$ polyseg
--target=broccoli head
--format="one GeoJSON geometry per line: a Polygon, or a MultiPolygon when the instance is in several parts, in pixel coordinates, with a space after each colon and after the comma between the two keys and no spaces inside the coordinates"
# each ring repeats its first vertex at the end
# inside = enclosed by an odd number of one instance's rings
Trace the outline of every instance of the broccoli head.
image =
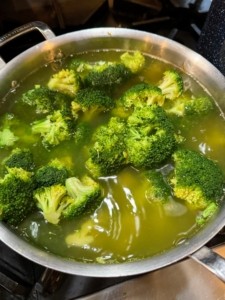
{"type": "Polygon", "coordinates": [[[199,116],[204,115],[208,113],[213,110],[214,106],[213,107],[213,103],[209,97],[205,96],[194,98],[190,98],[186,96],[182,96],[184,97],[179,97],[173,101],[170,101],[165,107],[165,109],[168,114],[172,114],[176,115],[180,117],[187,116],[192,116],[194,115],[199,116]]]}
{"type": "Polygon", "coordinates": [[[50,90],[49,88],[38,85],[34,85],[36,86],[32,89],[28,90],[27,92],[23,93],[21,100],[25,103],[30,106],[35,107],[35,112],[38,114],[47,114],[52,112],[57,109],[61,109],[66,106],[69,105],[72,100],[70,96],[66,94],[59,92],[60,91],[50,90]]]}
{"type": "Polygon", "coordinates": [[[33,200],[33,190],[34,186],[33,181],[33,173],[25,170],[21,168],[7,168],[7,173],[4,177],[0,179],[0,219],[6,222],[11,225],[16,226],[24,220],[35,208],[35,204],[33,200]]]}
{"type": "Polygon", "coordinates": [[[145,64],[145,58],[141,52],[140,51],[136,51],[132,53],[127,52],[123,53],[120,57],[121,62],[133,73],[137,73],[142,70],[145,64]]]}
{"type": "Polygon", "coordinates": [[[71,69],[75,71],[80,77],[83,82],[85,78],[91,70],[99,71],[103,71],[104,69],[108,67],[109,63],[110,64],[112,63],[103,61],[94,62],[90,62],[77,58],[72,58],[68,65],[68,69],[71,69]]]}
{"type": "Polygon", "coordinates": [[[29,90],[22,94],[21,100],[22,102],[27,104],[30,106],[34,106],[36,109],[36,113],[47,113],[51,111],[52,109],[52,94],[51,96],[52,91],[45,87],[41,87],[40,85],[35,85],[35,87],[34,88],[29,90]]]}
{"type": "Polygon", "coordinates": [[[114,87],[120,84],[126,80],[131,76],[131,71],[121,63],[110,63],[112,64],[108,64],[105,66],[101,66],[98,68],[94,68],[85,76],[84,81],[85,86],[93,87],[99,89],[106,89],[114,87]]]}
{"type": "Polygon", "coordinates": [[[141,83],[133,86],[125,92],[119,101],[119,105],[120,104],[126,108],[137,107],[141,107],[147,105],[157,104],[161,107],[164,103],[164,98],[165,98],[161,91],[161,89],[156,86],[146,83],[141,83]]]}
{"type": "Polygon", "coordinates": [[[43,214],[44,219],[50,223],[54,224],[58,224],[60,220],[63,211],[67,205],[67,203],[64,199],[67,193],[67,191],[64,185],[59,184],[55,184],[55,185],[44,187],[37,188],[33,193],[36,204],[43,214]]]}
{"type": "Polygon", "coordinates": [[[15,142],[19,139],[13,132],[10,128],[2,128],[4,129],[0,130],[0,147],[9,147],[13,146],[15,142]]]}
{"type": "Polygon", "coordinates": [[[159,106],[154,104],[150,106],[145,106],[141,108],[135,108],[133,113],[128,117],[127,122],[127,135],[125,139],[126,146],[128,158],[129,163],[138,168],[151,168],[156,166],[168,158],[169,158],[175,149],[176,145],[176,139],[174,130],[173,125],[167,116],[164,110],[159,106]]]}
{"type": "Polygon", "coordinates": [[[27,171],[33,171],[35,166],[32,152],[28,149],[27,149],[16,148],[11,151],[10,155],[3,160],[3,165],[9,168],[21,168],[27,171]]]}
{"type": "Polygon", "coordinates": [[[147,178],[148,183],[146,189],[145,196],[148,201],[157,205],[160,205],[161,208],[167,216],[181,216],[186,213],[187,207],[178,201],[176,201],[173,197],[171,186],[169,184],[167,176],[167,171],[165,175],[162,171],[153,169],[145,172],[144,173],[145,178],[147,178]]]}
{"type": "Polygon", "coordinates": [[[72,58],[69,62],[67,66],[69,70],[70,69],[71,69],[78,73],[81,73],[87,70],[90,71],[88,70],[92,69],[92,65],[84,60],[76,57],[72,57],[72,58]]]}
{"type": "Polygon", "coordinates": [[[20,148],[22,144],[24,148],[28,148],[32,145],[38,141],[37,136],[34,136],[32,133],[30,124],[26,122],[26,121],[12,113],[6,113],[1,116],[0,117],[0,148],[7,149],[11,149],[9,148],[15,147],[20,144],[20,148]]]}
{"type": "Polygon", "coordinates": [[[75,145],[81,145],[86,142],[87,143],[88,143],[91,137],[92,131],[91,125],[87,122],[81,121],[83,122],[78,123],[75,129],[74,135],[74,139],[75,145]]]}
{"type": "Polygon", "coordinates": [[[63,69],[56,73],[49,79],[48,85],[47,83],[49,89],[55,91],[57,91],[70,96],[72,97],[75,96],[75,95],[80,88],[81,83],[80,78],[77,73],[72,70],[67,69],[63,69]]]}
{"type": "Polygon", "coordinates": [[[173,192],[176,197],[183,200],[187,202],[191,208],[196,209],[205,209],[209,204],[209,203],[218,201],[223,195],[224,179],[223,173],[218,165],[212,160],[208,158],[204,155],[196,151],[184,149],[176,150],[173,155],[174,165],[174,170],[172,175],[170,181],[172,185],[173,192]]]}
{"type": "Polygon", "coordinates": [[[88,220],[84,222],[81,226],[81,228],[77,230],[77,229],[73,232],[67,235],[65,239],[66,244],[70,247],[73,246],[80,247],[84,247],[87,245],[88,245],[94,241],[94,235],[89,232],[94,228],[95,224],[93,220],[94,219],[88,219],[88,220]]]}
{"type": "Polygon", "coordinates": [[[126,149],[124,140],[126,133],[126,126],[125,122],[121,119],[116,117],[112,117],[106,125],[100,125],[94,133],[92,139],[93,144],[90,149],[90,158],[86,161],[86,166],[90,173],[96,178],[100,176],[106,176],[114,174],[120,170],[126,165],[127,161],[126,149]]]}
{"type": "Polygon", "coordinates": [[[58,184],[54,184],[50,186],[45,186],[38,188],[34,190],[34,197],[37,206],[43,214],[44,219],[48,222],[56,225],[63,219],[67,219],[72,218],[90,210],[90,207],[94,207],[98,203],[101,195],[101,190],[100,185],[90,178],[91,177],[86,176],[81,180],[75,177],[67,178],[65,184],[66,185],[58,184]]]}
{"type": "Polygon", "coordinates": [[[16,125],[15,117],[13,114],[7,113],[1,116],[0,137],[0,146],[1,148],[10,147],[14,146],[15,142],[19,140],[19,138],[15,133],[14,128],[17,124],[16,125]]]}
{"type": "Polygon", "coordinates": [[[101,198],[102,192],[99,184],[88,176],[84,176],[80,181],[77,177],[71,177],[67,179],[65,184],[69,199],[67,200],[70,204],[64,209],[62,213],[64,218],[71,218],[80,215],[85,212],[86,213],[97,207],[101,198]]]}
{"type": "Polygon", "coordinates": [[[61,143],[62,141],[69,140],[72,136],[74,132],[74,120],[69,110],[65,109],[63,110],[56,110],[51,114],[47,115],[44,119],[34,121],[32,124],[32,131],[34,134],[38,134],[42,137],[42,141],[43,145],[47,148],[50,146],[55,146],[61,143]]]}
{"type": "Polygon", "coordinates": [[[78,91],[74,99],[71,104],[72,104],[72,112],[75,117],[76,117],[79,112],[81,111],[88,114],[89,115],[93,116],[93,114],[110,110],[114,107],[114,103],[113,99],[106,94],[106,93],[101,90],[99,90],[91,88],[86,88],[79,91],[78,91]]]}
{"type": "Polygon", "coordinates": [[[150,202],[154,202],[165,203],[171,196],[171,189],[169,185],[164,178],[163,174],[161,172],[154,170],[149,170],[144,173],[144,174],[148,181],[148,183],[146,191],[146,197],[150,202]]]}
{"type": "Polygon", "coordinates": [[[62,163],[57,159],[53,159],[47,164],[43,166],[36,170],[34,177],[35,183],[37,187],[44,187],[53,185],[57,184],[61,184],[64,185],[66,180],[67,179],[69,175],[69,171],[63,163],[62,163]]]}
{"type": "Polygon", "coordinates": [[[163,77],[161,81],[158,86],[162,91],[162,94],[167,98],[171,100],[173,100],[178,97],[183,93],[183,79],[181,75],[175,70],[171,69],[164,71],[163,77]]]}

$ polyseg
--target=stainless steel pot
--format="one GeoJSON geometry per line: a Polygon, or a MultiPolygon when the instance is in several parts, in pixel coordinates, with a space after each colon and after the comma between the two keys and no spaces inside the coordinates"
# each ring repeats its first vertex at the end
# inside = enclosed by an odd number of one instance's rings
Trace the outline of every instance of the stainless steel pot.
{"type": "MultiPolygon", "coordinates": [[[[37,28],[47,40],[27,50],[13,59],[6,65],[2,59],[0,61],[0,98],[4,97],[15,85],[20,79],[25,77],[34,70],[52,61],[71,54],[78,52],[97,49],[138,49],[143,52],[164,60],[173,64],[197,80],[201,85],[205,87],[214,98],[223,112],[225,112],[225,78],[214,66],[201,56],[186,47],[166,38],[153,34],[136,30],[117,28],[97,28],[79,31],[66,34],[56,37],[50,29],[44,24],[40,22],[33,22],[19,28],[0,38],[0,47],[17,36],[37,28]]],[[[86,276],[101,277],[114,277],[140,274],[155,270],[174,263],[189,256],[203,264],[205,264],[220,278],[225,282],[225,261],[220,257],[204,246],[212,238],[225,226],[225,201],[222,207],[216,218],[192,238],[191,238],[184,243],[166,252],[141,261],[118,264],[105,265],[84,263],[77,262],[66,259],[41,250],[24,241],[2,222],[0,222],[0,239],[11,248],[23,256],[39,264],[52,269],[67,273],[86,276]]]]}

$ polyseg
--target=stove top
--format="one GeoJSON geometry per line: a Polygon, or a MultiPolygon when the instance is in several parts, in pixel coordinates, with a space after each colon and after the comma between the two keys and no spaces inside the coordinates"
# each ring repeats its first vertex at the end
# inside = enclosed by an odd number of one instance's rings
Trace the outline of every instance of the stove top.
{"type": "MultiPolygon", "coordinates": [[[[207,29],[205,26],[211,4],[211,0],[191,0],[187,1],[171,0],[91,0],[82,0],[82,3],[70,0],[41,0],[37,1],[27,0],[8,0],[6,4],[0,0],[0,35],[28,22],[36,20],[42,21],[49,25],[55,34],[59,35],[76,30],[94,27],[122,27],[143,30],[165,36],[187,46],[193,50],[203,52],[207,46],[203,47],[204,41],[201,33],[207,29]],[[198,46],[201,37],[201,47],[198,46]]],[[[127,299],[127,294],[131,300],[130,286],[122,285],[126,288],[121,290],[115,288],[129,281],[135,288],[135,282],[141,277],[117,278],[94,278],[68,275],[44,268],[20,256],[0,242],[0,299],[31,300],[56,300],[61,299],[66,300],[79,299],[127,299]],[[109,293],[97,294],[107,288],[111,289],[109,293]]],[[[42,40],[38,33],[33,33],[12,42],[0,49],[0,53],[4,60],[8,61],[18,54],[42,40]]],[[[207,246],[212,247],[222,244],[225,239],[223,229],[216,237],[209,242],[207,246]]],[[[159,295],[151,294],[154,299],[164,299],[159,295]]],[[[133,299],[136,299],[134,294],[133,299]]]]}

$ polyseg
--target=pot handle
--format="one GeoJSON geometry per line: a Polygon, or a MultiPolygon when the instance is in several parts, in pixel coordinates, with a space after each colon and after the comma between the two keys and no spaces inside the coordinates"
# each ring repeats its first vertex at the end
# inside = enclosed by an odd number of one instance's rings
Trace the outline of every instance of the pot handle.
{"type": "MultiPolygon", "coordinates": [[[[23,25],[17,28],[16,28],[0,37],[0,47],[4,46],[6,44],[16,38],[20,36],[30,32],[34,30],[38,30],[46,40],[47,40],[51,39],[55,37],[55,35],[52,31],[45,23],[39,21],[35,21],[23,25]]],[[[0,69],[4,67],[6,63],[5,62],[0,55],[0,69]]]]}
{"type": "Polygon", "coordinates": [[[206,268],[213,273],[225,283],[225,259],[221,256],[210,249],[208,247],[204,246],[191,255],[190,256],[191,258],[202,265],[206,268]]]}

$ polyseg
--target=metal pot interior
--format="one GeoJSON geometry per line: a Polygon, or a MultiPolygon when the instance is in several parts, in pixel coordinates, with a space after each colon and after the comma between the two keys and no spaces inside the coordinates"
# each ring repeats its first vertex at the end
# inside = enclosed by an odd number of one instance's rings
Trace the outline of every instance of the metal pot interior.
{"type": "MultiPolygon", "coordinates": [[[[59,59],[63,56],[67,56],[73,53],[101,49],[112,49],[139,50],[145,53],[171,63],[195,79],[209,92],[221,109],[221,114],[225,109],[225,80],[223,75],[211,64],[200,55],[182,45],[163,37],[148,33],[129,29],[113,28],[98,28],[79,31],[66,34],[49,40],[39,44],[22,53],[6,65],[0,72],[1,89],[0,93],[1,99],[20,82],[20,80],[40,67],[53,61],[59,59]]],[[[65,259],[43,251],[37,248],[18,237],[4,224],[0,222],[0,237],[3,242],[20,254],[33,261],[46,267],[70,274],[98,277],[113,277],[140,274],[154,270],[176,262],[190,255],[206,243],[221,230],[225,223],[224,213],[225,211],[225,203],[215,219],[211,221],[208,225],[192,238],[171,250],[153,257],[139,261],[120,264],[105,265],[81,263],[65,259]]]]}

